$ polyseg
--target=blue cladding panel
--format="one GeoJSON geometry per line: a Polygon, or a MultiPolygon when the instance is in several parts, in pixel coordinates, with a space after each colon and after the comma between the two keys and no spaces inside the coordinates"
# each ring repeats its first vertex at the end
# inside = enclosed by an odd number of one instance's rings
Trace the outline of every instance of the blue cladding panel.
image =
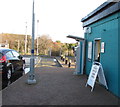
{"type": "MultiPolygon", "coordinates": [[[[103,67],[105,75],[108,85],[109,90],[113,93],[118,96],[118,76],[120,73],[118,75],[118,71],[120,72],[118,69],[118,30],[120,33],[120,29],[119,31],[120,25],[119,23],[119,28],[118,27],[118,21],[120,21],[120,18],[118,18],[118,13],[115,14],[104,19],[89,26],[90,27],[92,27],[92,33],[90,34],[85,34],[85,38],[87,39],[86,48],[86,74],[89,74],[92,64],[93,58],[92,61],[89,61],[88,58],[88,48],[87,46],[89,41],[92,41],[93,42],[95,38],[101,38],[101,42],[104,42],[105,44],[105,53],[101,53],[100,61],[103,67]]],[[[119,15],[120,17],[120,13],[119,11],[119,15]]],[[[120,49],[119,50],[120,52],[120,49]]],[[[120,82],[120,79],[119,80],[120,82]]],[[[120,94],[119,95],[120,97],[120,94]]]]}
{"type": "Polygon", "coordinates": [[[83,63],[84,57],[84,52],[83,54],[84,48],[84,41],[81,41],[80,44],[80,48],[81,46],[80,51],[80,66],[81,74],[83,74],[84,70],[83,72],[84,66],[84,61],[83,63]]]}
{"type": "Polygon", "coordinates": [[[119,63],[118,68],[118,80],[119,78],[118,82],[119,88],[118,87],[119,93],[119,98],[120,96],[120,12],[119,12],[118,25],[118,65],[119,63]]]}
{"type": "Polygon", "coordinates": [[[105,73],[105,74],[108,84],[109,89],[115,93],[117,96],[118,94],[118,77],[117,79],[118,75],[118,61],[117,63],[118,59],[118,25],[117,27],[118,23],[118,20],[116,19],[104,24],[103,27],[106,27],[106,31],[102,33],[102,41],[106,42],[105,43],[105,53],[102,53],[101,56],[101,62],[103,66],[105,73]]]}

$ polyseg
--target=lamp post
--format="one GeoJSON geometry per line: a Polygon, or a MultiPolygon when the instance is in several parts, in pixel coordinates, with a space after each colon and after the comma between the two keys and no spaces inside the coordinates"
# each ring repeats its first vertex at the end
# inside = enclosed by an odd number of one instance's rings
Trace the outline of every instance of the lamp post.
{"type": "Polygon", "coordinates": [[[33,1],[33,5],[32,18],[32,37],[31,41],[32,39],[31,43],[32,41],[31,52],[30,65],[30,70],[28,79],[27,83],[30,84],[35,84],[36,82],[35,76],[34,73],[34,42],[35,28],[35,19],[34,6],[34,0],[33,1]]]}
{"type": "Polygon", "coordinates": [[[62,47],[60,47],[60,52],[59,56],[61,56],[62,52],[62,47]]]}
{"type": "Polygon", "coordinates": [[[39,47],[38,40],[38,30],[39,20],[37,20],[37,56],[38,54],[38,45],[39,47]]]}
{"type": "Polygon", "coordinates": [[[27,45],[27,21],[26,24],[26,31],[25,42],[25,53],[26,55],[27,45]]]}
{"type": "Polygon", "coordinates": [[[19,53],[20,41],[20,40],[18,40],[18,51],[19,53]]]}

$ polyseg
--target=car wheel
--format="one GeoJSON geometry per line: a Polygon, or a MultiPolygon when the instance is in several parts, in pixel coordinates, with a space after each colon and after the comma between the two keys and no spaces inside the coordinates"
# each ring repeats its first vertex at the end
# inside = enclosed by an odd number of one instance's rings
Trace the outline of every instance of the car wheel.
{"type": "Polygon", "coordinates": [[[7,76],[6,74],[7,80],[10,80],[12,76],[12,70],[9,68],[7,72],[7,76]]]}

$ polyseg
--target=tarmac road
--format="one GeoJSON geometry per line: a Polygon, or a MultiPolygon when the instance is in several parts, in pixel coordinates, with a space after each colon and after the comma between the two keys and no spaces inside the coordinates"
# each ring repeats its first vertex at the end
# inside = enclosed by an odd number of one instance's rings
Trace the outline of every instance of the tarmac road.
{"type": "MultiPolygon", "coordinates": [[[[35,68],[38,67],[56,67],[54,66],[58,67],[62,67],[60,65],[54,57],[35,57],[35,68]]],[[[19,74],[14,74],[12,79],[9,81],[4,81],[0,82],[0,90],[4,89],[5,88],[11,84],[22,76],[24,76],[19,74]]],[[[25,73],[23,74],[27,74],[30,70],[30,56],[28,57],[24,57],[26,63],[25,68],[25,73]]]]}
{"type": "Polygon", "coordinates": [[[37,64],[36,67],[62,67],[57,60],[53,57],[41,57],[40,63],[37,64]]]}
{"type": "Polygon", "coordinates": [[[77,75],[73,75],[73,72],[76,70],[73,68],[57,67],[55,67],[59,65],[54,58],[42,57],[39,63],[36,64],[35,73],[35,78],[37,81],[37,83],[33,85],[28,85],[26,82],[28,78],[28,74],[27,74],[23,76],[17,81],[12,84],[8,87],[3,90],[2,91],[2,104],[5,105],[15,105],[10,107],[12,107],[21,105],[20,107],[26,105],[29,107],[36,105],[82,105],[110,105],[115,106],[113,105],[118,105],[118,98],[109,92],[103,87],[96,83],[95,87],[94,92],[92,92],[90,91],[90,87],[85,87],[85,85],[87,81],[87,77],[86,75],[82,75],[78,76],[77,75]]]}
{"type": "Polygon", "coordinates": [[[32,85],[28,85],[26,82],[28,78],[28,74],[23,76],[17,81],[12,84],[7,88],[2,91],[2,104],[5,105],[9,105],[7,106],[14,105],[10,107],[27,107],[38,107],[44,105],[46,106],[53,105],[78,105],[78,106],[83,105],[101,105],[108,105],[110,107],[109,105],[112,105],[114,107],[114,105],[118,105],[118,101],[117,97],[114,96],[104,88],[98,84],[96,83],[95,87],[93,92],[90,91],[91,88],[89,87],[85,87],[86,82],[87,80],[87,76],[85,75],[78,76],[72,74],[76,70],[72,68],[56,67],[38,67],[36,68],[35,69],[35,78],[37,82],[37,83],[32,85]]]}

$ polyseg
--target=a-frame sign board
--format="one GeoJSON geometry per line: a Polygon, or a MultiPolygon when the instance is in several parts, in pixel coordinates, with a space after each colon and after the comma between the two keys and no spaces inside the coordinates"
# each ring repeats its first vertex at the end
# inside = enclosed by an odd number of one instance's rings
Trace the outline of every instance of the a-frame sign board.
{"type": "Polygon", "coordinates": [[[89,75],[86,85],[87,88],[87,84],[88,85],[92,87],[91,92],[92,92],[94,87],[97,76],[98,74],[99,83],[103,85],[108,89],[108,88],[104,74],[102,66],[99,62],[93,62],[90,74],[89,75]]]}

